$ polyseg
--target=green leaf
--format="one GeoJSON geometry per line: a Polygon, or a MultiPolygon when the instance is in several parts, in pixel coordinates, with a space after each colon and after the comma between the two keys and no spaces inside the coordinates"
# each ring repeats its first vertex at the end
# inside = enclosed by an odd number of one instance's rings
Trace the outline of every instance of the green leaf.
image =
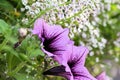
{"type": "Polygon", "coordinates": [[[6,0],[0,0],[0,9],[2,9],[6,11],[13,11],[14,9],[13,5],[11,4],[6,0]]]}
{"type": "Polygon", "coordinates": [[[11,28],[4,20],[0,19],[0,33],[2,33],[5,38],[9,39],[9,37],[10,37],[12,32],[11,28]]]}
{"type": "Polygon", "coordinates": [[[3,50],[10,53],[11,54],[12,54],[18,58],[19,58],[18,53],[14,50],[13,49],[11,46],[6,45],[1,49],[3,50]]]}
{"type": "Polygon", "coordinates": [[[6,30],[8,30],[9,26],[4,20],[0,19],[0,33],[5,33],[6,30]]]}
{"type": "Polygon", "coordinates": [[[19,54],[19,55],[21,59],[26,61],[30,62],[30,60],[28,56],[22,53],[19,54]]]}
{"type": "Polygon", "coordinates": [[[4,49],[2,48],[7,44],[8,40],[7,39],[3,39],[5,40],[0,44],[0,51],[4,49]]]}
{"type": "Polygon", "coordinates": [[[26,62],[20,62],[22,63],[18,64],[16,68],[10,73],[9,73],[12,77],[14,75],[19,71],[25,66],[26,62]]]}
{"type": "Polygon", "coordinates": [[[8,72],[11,72],[12,70],[12,63],[13,55],[8,53],[7,54],[6,58],[7,62],[7,66],[8,72]]]}
{"type": "Polygon", "coordinates": [[[15,55],[9,53],[11,52],[7,52],[6,58],[7,64],[8,73],[11,73],[14,68],[21,62],[20,59],[15,56],[15,55]]]}
{"type": "Polygon", "coordinates": [[[39,49],[35,49],[37,50],[32,50],[31,55],[30,53],[30,57],[36,57],[40,55],[40,56],[44,56],[45,54],[39,49]]]}
{"type": "Polygon", "coordinates": [[[10,41],[13,45],[14,44],[18,42],[18,38],[13,36],[9,37],[8,36],[9,39],[9,43],[10,41]]]}
{"type": "Polygon", "coordinates": [[[30,45],[28,44],[29,38],[26,37],[22,42],[20,47],[22,50],[26,50],[26,48],[30,45]]]}
{"type": "Polygon", "coordinates": [[[26,74],[18,73],[13,76],[17,79],[15,80],[36,80],[33,78],[34,77],[26,74]]]}

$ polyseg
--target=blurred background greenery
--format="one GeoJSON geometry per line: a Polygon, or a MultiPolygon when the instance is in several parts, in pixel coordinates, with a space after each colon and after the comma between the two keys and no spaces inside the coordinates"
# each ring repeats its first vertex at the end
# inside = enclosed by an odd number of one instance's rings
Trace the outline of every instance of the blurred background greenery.
{"type": "Polygon", "coordinates": [[[50,0],[52,1],[46,0],[0,0],[0,80],[64,80],[63,78],[59,77],[48,76],[44,76],[43,77],[42,72],[51,67],[52,67],[57,64],[53,62],[51,58],[47,57],[40,49],[40,43],[39,39],[31,34],[31,30],[33,27],[34,22],[37,18],[41,17],[45,19],[49,24],[58,24],[62,26],[63,27],[68,27],[70,30],[70,38],[74,40],[75,41],[75,45],[84,45],[89,47],[90,53],[88,56],[86,61],[86,65],[90,72],[92,74],[95,76],[101,72],[106,70],[109,80],[116,80],[120,79],[114,78],[115,76],[120,74],[120,70],[119,66],[120,62],[120,12],[120,4],[119,0],[110,1],[106,0],[98,0],[99,2],[98,3],[93,0],[88,1],[84,2],[77,0],[59,0],[55,5],[54,2],[58,0],[50,0]],[[74,8],[69,4],[74,4],[76,7],[74,8]],[[76,11],[77,7],[81,7],[81,9],[76,11]],[[73,12],[70,10],[73,9],[73,12]],[[86,12],[86,8],[88,9],[86,12]],[[63,16],[62,14],[64,14],[64,18],[63,16]],[[82,15],[83,17],[80,16],[82,15]]]}

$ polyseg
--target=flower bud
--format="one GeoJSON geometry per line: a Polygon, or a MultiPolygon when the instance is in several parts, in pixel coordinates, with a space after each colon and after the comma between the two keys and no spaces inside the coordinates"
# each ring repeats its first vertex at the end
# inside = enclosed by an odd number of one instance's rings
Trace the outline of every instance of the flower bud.
{"type": "Polygon", "coordinates": [[[19,31],[20,36],[23,37],[27,35],[27,29],[25,28],[20,28],[19,31]]]}

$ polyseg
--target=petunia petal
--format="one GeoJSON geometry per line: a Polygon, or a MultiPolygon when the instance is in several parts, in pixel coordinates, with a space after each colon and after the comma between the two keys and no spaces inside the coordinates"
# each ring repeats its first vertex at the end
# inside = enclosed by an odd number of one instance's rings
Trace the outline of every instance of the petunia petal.
{"type": "Polygon", "coordinates": [[[57,66],[52,68],[48,70],[43,73],[45,75],[49,75],[60,76],[64,77],[68,80],[73,80],[73,76],[68,72],[65,71],[65,67],[61,65],[62,66],[57,66]]]}
{"type": "MultiPolygon", "coordinates": [[[[73,80],[73,75],[70,68],[68,64],[68,60],[70,56],[69,52],[70,54],[71,52],[71,48],[66,46],[67,47],[63,50],[65,51],[58,51],[52,52],[55,54],[51,56],[54,60],[64,67],[64,72],[65,73],[61,72],[63,73],[59,72],[55,75],[57,76],[61,76],[64,77],[68,80],[73,80]],[[67,53],[67,57],[66,55],[67,53]]],[[[52,70],[51,68],[49,72],[53,70],[56,70],[57,67],[54,67],[52,70]]],[[[55,74],[52,74],[56,71],[54,71],[50,74],[53,75],[55,74]]],[[[63,70],[63,68],[59,67],[60,68],[62,69],[60,70],[63,70]]],[[[49,52],[46,53],[49,55],[49,52]]]]}
{"type": "Polygon", "coordinates": [[[41,39],[42,35],[40,34],[43,34],[43,28],[44,20],[42,19],[37,19],[34,24],[34,29],[33,27],[32,33],[38,35],[41,39]]]}
{"type": "Polygon", "coordinates": [[[99,80],[108,80],[106,78],[106,74],[107,73],[103,72],[101,73],[97,76],[95,77],[99,80]]]}
{"type": "Polygon", "coordinates": [[[65,67],[63,66],[58,66],[54,67],[44,72],[43,75],[56,75],[57,76],[61,74],[59,73],[64,73],[65,71],[65,67]]]}
{"type": "Polygon", "coordinates": [[[71,50],[70,48],[71,53],[70,54],[69,53],[70,57],[67,56],[69,55],[67,54],[63,56],[66,57],[70,58],[68,60],[68,64],[71,69],[71,71],[74,77],[74,80],[96,80],[89,72],[84,65],[85,63],[85,59],[88,53],[89,52],[87,48],[83,46],[79,46],[79,47],[73,45],[69,45],[71,46],[71,50]]]}
{"type": "MultiPolygon", "coordinates": [[[[65,30],[57,31],[57,29],[56,30],[54,29],[55,31],[51,30],[52,33],[49,33],[49,36],[48,35],[43,35],[48,37],[45,37],[45,41],[43,42],[43,45],[44,45],[44,49],[46,49],[48,51],[52,53],[52,52],[55,52],[55,51],[64,51],[65,48],[68,43],[70,42],[70,39],[69,39],[68,34],[69,32],[68,29],[64,29],[65,30]],[[55,32],[56,31],[56,33],[55,32]],[[53,31],[53,32],[52,31],[53,31]],[[50,35],[51,34],[51,35],[50,35]],[[54,35],[53,35],[54,34],[54,35]],[[50,36],[50,37],[49,37],[50,36]]],[[[57,28],[57,26],[56,27],[57,28]]]]}
{"type": "MultiPolygon", "coordinates": [[[[80,65],[84,65],[85,64],[85,60],[88,53],[89,52],[87,48],[83,46],[73,46],[75,45],[71,46],[71,50],[70,48],[71,52],[70,57],[68,62],[71,67],[73,67],[71,65],[79,64],[80,65]]],[[[67,53],[66,56],[68,56],[67,53]]]]}
{"type": "Polygon", "coordinates": [[[89,72],[86,67],[78,64],[79,65],[76,65],[73,67],[71,69],[72,72],[74,77],[74,80],[98,80],[92,76],[89,72]]]}

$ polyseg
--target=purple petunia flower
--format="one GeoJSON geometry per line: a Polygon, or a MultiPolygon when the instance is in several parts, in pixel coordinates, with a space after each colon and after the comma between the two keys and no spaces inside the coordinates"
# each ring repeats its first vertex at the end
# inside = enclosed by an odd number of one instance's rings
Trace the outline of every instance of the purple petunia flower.
{"type": "Polygon", "coordinates": [[[37,36],[40,38],[41,42],[42,46],[43,45],[42,49],[44,53],[45,53],[49,56],[51,57],[61,65],[59,66],[57,66],[52,68],[48,70],[43,73],[45,75],[53,75],[65,77],[68,80],[98,80],[92,76],[88,71],[86,67],[84,66],[85,62],[86,55],[88,54],[88,49],[86,47],[80,46],[74,46],[74,42],[70,40],[68,36],[69,30],[66,28],[63,29],[61,26],[55,25],[48,25],[45,21],[41,19],[37,19],[34,25],[33,34],[39,35],[37,36]]]}
{"type": "Polygon", "coordinates": [[[33,34],[39,35],[37,36],[39,37],[41,41],[43,46],[45,46],[41,49],[49,56],[53,56],[57,54],[56,52],[59,51],[64,51],[64,50],[66,46],[66,44],[70,43],[74,43],[71,41],[70,40],[68,36],[69,31],[66,27],[64,30],[61,26],[57,25],[53,25],[51,26],[45,23],[46,22],[42,19],[38,19],[37,21],[36,19],[36,23],[35,21],[33,32],[32,30],[33,34]]]}

